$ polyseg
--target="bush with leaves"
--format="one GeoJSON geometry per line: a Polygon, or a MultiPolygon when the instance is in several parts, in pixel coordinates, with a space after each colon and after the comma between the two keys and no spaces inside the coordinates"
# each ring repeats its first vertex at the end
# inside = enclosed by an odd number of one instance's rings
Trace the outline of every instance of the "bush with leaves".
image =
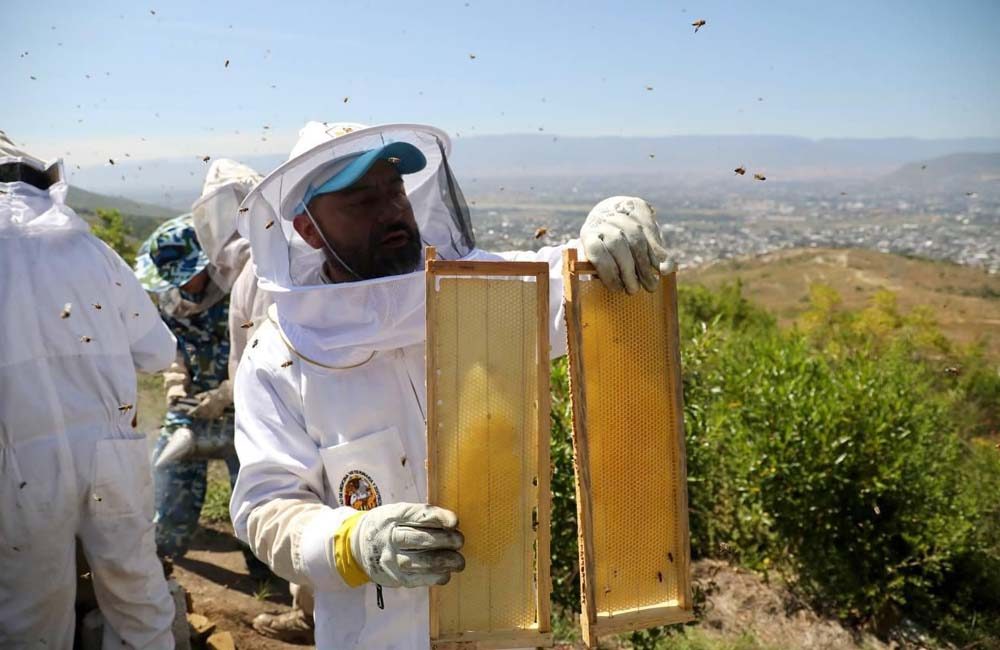
{"type": "Polygon", "coordinates": [[[93,234],[105,242],[123,258],[129,266],[133,266],[137,252],[137,248],[134,242],[132,230],[124,221],[121,213],[117,210],[107,210],[98,208],[96,212],[97,221],[90,226],[93,234]]]}
{"type": "MultiPolygon", "coordinates": [[[[844,312],[836,295],[819,287],[800,330],[780,332],[772,318],[745,301],[736,285],[717,292],[682,286],[680,305],[692,547],[695,557],[722,556],[763,572],[779,572],[819,608],[856,624],[868,623],[883,633],[904,615],[955,640],[982,640],[1000,632],[1000,453],[975,434],[995,421],[1000,388],[996,370],[975,353],[957,357],[926,312],[901,313],[892,295],[883,293],[861,312],[844,312]],[[962,366],[961,373],[942,372],[942,367],[962,366]]],[[[564,362],[553,371],[553,598],[561,607],[576,609],[578,586],[572,461],[564,362]]],[[[657,647],[662,631],[631,636],[636,647],[657,647]]]]}

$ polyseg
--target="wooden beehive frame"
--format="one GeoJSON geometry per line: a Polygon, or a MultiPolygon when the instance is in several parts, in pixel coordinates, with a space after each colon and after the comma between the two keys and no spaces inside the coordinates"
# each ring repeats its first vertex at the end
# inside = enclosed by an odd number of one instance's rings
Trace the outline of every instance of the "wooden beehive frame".
{"type": "Polygon", "coordinates": [[[664,315],[669,358],[667,364],[671,376],[673,408],[678,433],[677,450],[679,461],[679,509],[682,514],[678,518],[681,551],[679,561],[681,603],[656,605],[611,615],[598,613],[595,594],[595,549],[593,508],[587,423],[587,405],[584,387],[586,374],[583,362],[583,341],[582,310],[579,299],[581,275],[597,275],[593,263],[577,260],[576,250],[569,249],[564,252],[564,293],[566,308],[570,385],[572,408],[581,585],[581,624],[585,644],[596,648],[599,636],[620,633],[693,620],[690,580],[690,550],[683,421],[683,409],[677,312],[676,272],[663,274],[657,291],[663,291],[666,308],[664,315]]]}
{"type": "Polygon", "coordinates": [[[485,261],[478,262],[437,260],[434,247],[428,247],[426,255],[426,314],[427,384],[427,492],[429,504],[438,504],[440,481],[434,461],[437,457],[439,412],[435,392],[436,374],[433,365],[433,353],[435,349],[436,283],[440,277],[484,278],[493,277],[533,277],[537,293],[537,412],[538,421],[537,452],[537,509],[535,559],[535,570],[537,630],[480,631],[472,630],[449,636],[442,636],[440,629],[440,587],[430,588],[430,637],[433,648],[473,648],[548,647],[552,645],[550,618],[550,474],[549,379],[549,268],[546,263],[532,262],[485,261]]]}

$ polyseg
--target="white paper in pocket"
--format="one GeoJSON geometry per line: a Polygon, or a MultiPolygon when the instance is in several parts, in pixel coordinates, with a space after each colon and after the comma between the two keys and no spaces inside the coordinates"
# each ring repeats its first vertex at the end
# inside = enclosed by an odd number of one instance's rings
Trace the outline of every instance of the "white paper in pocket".
{"type": "Polygon", "coordinates": [[[405,454],[397,429],[390,427],[320,451],[328,481],[335,493],[336,505],[350,506],[358,510],[369,510],[380,505],[399,502],[417,502],[418,495],[411,471],[403,462],[405,454]]]}

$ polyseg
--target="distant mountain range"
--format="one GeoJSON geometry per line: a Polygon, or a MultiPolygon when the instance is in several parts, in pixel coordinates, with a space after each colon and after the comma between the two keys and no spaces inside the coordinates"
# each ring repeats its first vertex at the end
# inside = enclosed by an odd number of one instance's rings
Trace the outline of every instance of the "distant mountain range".
{"type": "Polygon", "coordinates": [[[942,192],[953,190],[964,191],[974,191],[989,183],[1000,187],[1000,153],[975,154],[971,153],[959,153],[907,164],[878,180],[885,188],[927,193],[942,192]]]}
{"type": "MultiPolygon", "coordinates": [[[[950,187],[948,183],[962,184],[965,172],[989,176],[1000,148],[999,138],[976,138],[929,140],[912,138],[815,140],[786,136],[564,137],[541,134],[462,137],[454,140],[453,168],[467,191],[486,178],[583,177],[630,175],[648,177],[663,186],[710,183],[732,176],[734,167],[744,166],[749,173],[765,173],[769,183],[831,181],[898,182],[900,187],[950,187]],[[946,168],[954,168],[954,174],[926,175],[910,183],[910,164],[919,166],[940,157],[946,168]],[[934,185],[925,185],[927,175],[934,178],[934,185]],[[978,159],[973,154],[993,154],[978,159]]],[[[71,181],[90,190],[185,210],[197,197],[208,165],[188,158],[138,161],[118,160],[115,166],[86,167],[71,173],[71,181]]],[[[243,157],[243,161],[265,174],[283,161],[285,155],[243,157]]]]}

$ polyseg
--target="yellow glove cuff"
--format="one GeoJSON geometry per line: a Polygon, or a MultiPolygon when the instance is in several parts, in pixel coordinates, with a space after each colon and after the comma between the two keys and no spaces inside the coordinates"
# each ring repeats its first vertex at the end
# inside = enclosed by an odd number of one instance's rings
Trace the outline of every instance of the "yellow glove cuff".
{"type": "Polygon", "coordinates": [[[369,581],[369,577],[354,558],[350,540],[352,532],[359,523],[365,512],[358,512],[357,514],[349,516],[340,526],[334,535],[334,553],[335,565],[338,572],[348,586],[353,587],[358,587],[369,581]]]}

